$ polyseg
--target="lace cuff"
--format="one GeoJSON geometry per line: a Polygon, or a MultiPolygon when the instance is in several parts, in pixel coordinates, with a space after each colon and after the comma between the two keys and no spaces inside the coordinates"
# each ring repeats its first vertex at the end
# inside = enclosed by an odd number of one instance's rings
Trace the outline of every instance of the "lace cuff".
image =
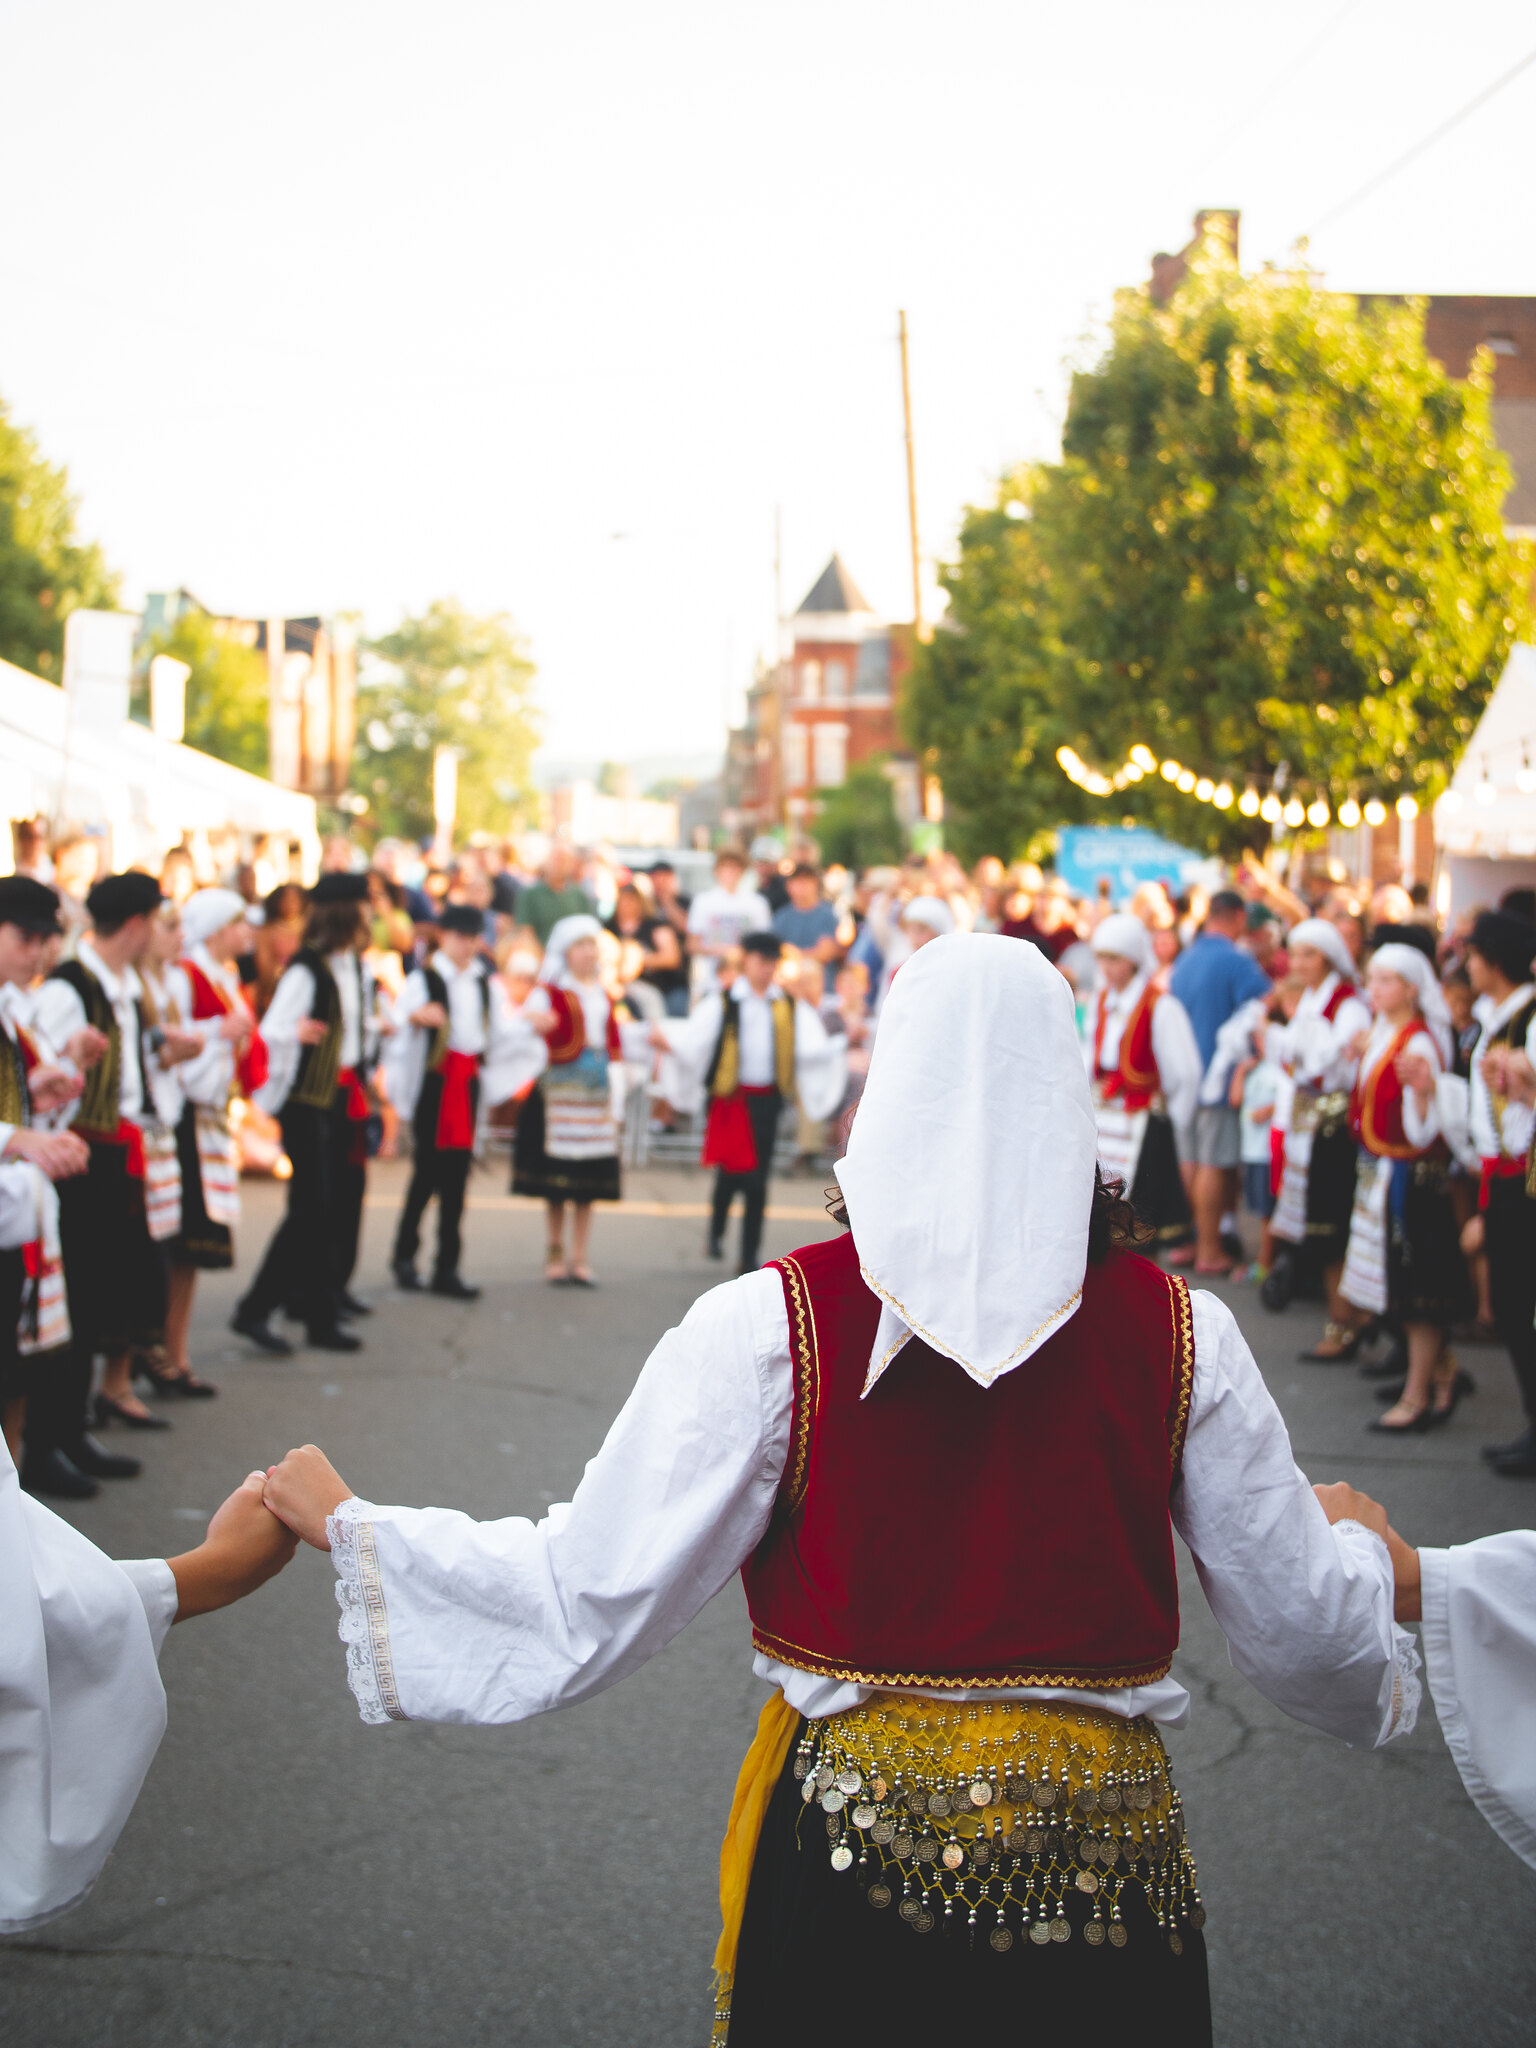
{"type": "Polygon", "coordinates": [[[346,1648],[349,1686],[358,1705],[361,1719],[368,1724],[407,1719],[400,1705],[394,1676],[386,1606],[374,1535],[372,1506],[354,1496],[339,1504],[326,1523],[337,1580],[336,1595],[341,1614],[338,1633],[346,1648]]]}
{"type": "Polygon", "coordinates": [[[1381,1739],[1382,1743],[1411,1732],[1415,1727],[1422,1700],[1421,1661],[1416,1640],[1412,1633],[1394,1622],[1392,1626],[1395,1660],[1391,1683],[1391,1710],[1388,1725],[1381,1739]]]}

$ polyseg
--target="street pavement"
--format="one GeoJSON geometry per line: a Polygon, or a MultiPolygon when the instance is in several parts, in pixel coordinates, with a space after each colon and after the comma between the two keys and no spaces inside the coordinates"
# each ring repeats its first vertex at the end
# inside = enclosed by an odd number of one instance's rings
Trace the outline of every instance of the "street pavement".
{"type": "MultiPolygon", "coordinates": [[[[735,1775],[763,1695],[751,1674],[744,1604],[734,1585],[637,1677],[583,1706],[523,1727],[362,1726],[347,1690],[329,1562],[309,1550],[252,1601],[173,1632],[163,1655],[170,1729],[116,1853],[86,1905],[31,1937],[0,1942],[0,2040],[29,2048],[703,2048],[709,2028],[717,1849],[735,1775]]],[[[486,1291],[470,1308],[391,1290],[386,1257],[404,1172],[393,1164],[373,1172],[360,1286],[375,1308],[360,1355],[258,1359],[225,1328],[241,1275],[204,1279],[195,1333],[198,1362],[224,1389],[217,1402],[173,1407],[174,1433],[133,1439],[147,1470],[69,1516],[114,1556],[175,1554],[245,1471],[313,1439],[365,1497],[535,1517],[570,1494],[655,1340],[721,1272],[702,1257],[704,1179],[677,1169],[629,1175],[625,1209],[600,1212],[593,1240],[599,1291],[549,1288],[539,1277],[541,1217],[481,1174],[468,1222],[466,1270],[486,1291]]],[[[1415,1735],[1365,1756],[1286,1720],[1235,1676],[1185,1558],[1183,1643],[1175,1669],[1195,1698],[1190,1727],[1169,1740],[1206,1901],[1217,2040],[1225,2048],[1527,2048],[1536,2033],[1536,1880],[1488,1830],[1464,1796],[1427,1700],[1415,1735]]],[[[1313,1480],[1351,1478],[1382,1499],[1410,1539],[1442,1544],[1536,1521],[1536,1488],[1486,1476],[1477,1446],[1515,1432],[1517,1407],[1501,1353],[1467,1353],[1479,1390],[1445,1431],[1399,1443],[1362,1434],[1375,1404],[1354,1369],[1298,1364],[1322,1319],[1310,1304],[1270,1318],[1243,1287],[1227,1289],[1313,1480]]],[[[780,1183],[764,1256],[830,1233],[815,1182],[780,1183]]],[[[277,1213],[278,1190],[248,1186],[241,1263],[247,1272],[277,1213]]],[[[807,1982],[834,1959],[806,1957],[807,1982]]]]}

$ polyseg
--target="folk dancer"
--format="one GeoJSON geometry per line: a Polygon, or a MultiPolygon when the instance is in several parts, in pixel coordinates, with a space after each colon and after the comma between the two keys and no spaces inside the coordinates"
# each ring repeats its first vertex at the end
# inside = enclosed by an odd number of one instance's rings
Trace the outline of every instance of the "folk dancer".
{"type": "Polygon", "coordinates": [[[422,1287],[415,1265],[424,1215],[434,1196],[438,1202],[437,1254],[430,1291],[463,1301],[477,1300],[480,1290],[460,1277],[462,1215],[481,1111],[509,1098],[523,1081],[541,1041],[516,1012],[482,950],[484,915],[470,905],[449,905],[438,918],[442,942],[429,963],[408,974],[394,1008],[395,1029],[384,1058],[389,1099],[401,1117],[412,1122],[413,1170],[393,1248],[392,1267],[396,1283],[408,1292],[422,1287]]]}
{"type": "Polygon", "coordinates": [[[198,1272],[230,1270],[234,1261],[233,1230],[239,1218],[239,1172],[230,1108],[240,1091],[240,1064],[254,1042],[255,1025],[238,966],[253,944],[244,900],[234,889],[198,889],[188,900],[181,914],[183,953],[166,973],[167,987],[181,1014],[202,1039],[202,1052],[178,1071],[183,1101],[175,1132],[181,1180],[181,1225],[168,1247],[170,1261],[164,1358],[140,1366],[162,1394],[205,1399],[218,1390],[193,1372],[188,1351],[188,1336],[198,1272]]]}
{"type": "Polygon", "coordinates": [[[79,941],[75,957],[56,966],[35,995],[33,1013],[39,1035],[51,1048],[105,1041],[106,1050],[86,1075],[83,1091],[63,1112],[90,1149],[87,1171],[60,1184],[60,1236],[72,1331],[70,1356],[31,1393],[23,1483],[31,1490],[78,1495],[78,1479],[136,1476],[139,1460],[107,1453],[86,1430],[94,1362],[102,1354],[101,1409],[141,1428],[154,1422],[130,1386],[132,1354],[161,1342],[165,1310],[164,1265],[148,1232],[143,1128],[153,1114],[154,1073],[201,1049],[192,1036],[161,1027],[151,1039],[141,1007],[141,984],[134,967],[148,949],[162,898],[157,880],[135,871],[104,877],[86,895],[92,933],[79,941]]]}
{"type": "Polygon", "coordinates": [[[651,1033],[651,1045],[672,1057],[658,1081],[676,1108],[692,1112],[703,1099],[708,1103],[701,1164],[715,1168],[707,1246],[710,1259],[722,1259],[731,1205],[739,1193],[743,1202],[739,1272],[757,1267],[777,1130],[782,1110],[798,1101],[811,1123],[826,1120],[841,1102],[846,1084],[846,1052],[843,1040],[829,1033],[815,1009],[776,984],[783,943],[771,932],[748,932],[741,942],[741,970],[728,989],[707,995],[687,1019],[661,1021],[651,1033]]]}
{"type": "Polygon", "coordinates": [[[1536,1190],[1532,1184],[1532,1137],[1536,1112],[1509,1087],[1504,1064],[1512,1054],[1536,1055],[1536,988],[1531,967],[1536,955],[1536,926],[1510,913],[1491,911],[1477,917],[1467,949],[1467,969],[1474,988],[1487,1002],[1481,1033],[1471,1056],[1469,1080],[1445,1073],[1435,1077],[1434,1101],[1424,1123],[1425,1133],[1442,1132],[1454,1151],[1463,1143],[1479,1163],[1479,1208],[1463,1235],[1464,1250],[1487,1252],[1492,1310],[1500,1339],[1508,1351],[1526,1415],[1526,1429],[1510,1443],[1486,1447],[1483,1455],[1501,1477],[1536,1478],[1536,1190]]]}
{"type": "Polygon", "coordinates": [[[1191,1127],[1202,1078],[1200,1053],[1186,1012],[1177,999],[1152,985],[1156,967],[1149,934],[1139,918],[1123,912],[1103,919],[1091,938],[1101,980],[1086,1009],[1083,1032],[1098,1138],[1098,1159],[1107,1177],[1118,1180],[1160,1248],[1185,1243],[1192,1235],[1193,1219],[1181,1171],[1185,1137],[1191,1127]]]}
{"type": "Polygon", "coordinates": [[[774,1687],[740,1778],[722,1855],[717,2037],[734,2048],[952,2034],[957,2011],[982,2035],[1017,2036],[1021,2011],[1044,2039],[1093,2021],[1183,2048],[1211,2041],[1200,1897],[1158,1723],[1183,1725],[1190,1697],[1168,1672],[1179,1629],[1173,1527],[1187,1540],[1238,1669],[1290,1716],[1369,1749],[1412,1727],[1419,1699],[1411,1638],[1394,1627],[1385,1516],[1359,1524],[1347,1487],[1325,1508],[1296,1468],[1283,1422],[1228,1309],[1128,1248],[1129,1213],[1095,1173],[1096,1136],[1070,987],[1036,951],[999,935],[952,936],[924,948],[896,978],[839,1178],[850,1230],[704,1295],[658,1346],[573,1499],[539,1524],[370,1505],[310,1445],[270,1473],[265,1500],[296,1533],[330,1552],[340,1583],[349,1680],[364,1720],[514,1721],[591,1696],[648,1660],[742,1569],[758,1674],[774,1687]],[[945,1472],[943,1539],[913,1511],[945,1472]]]}
{"type": "MultiPolygon", "coordinates": [[[[44,1130],[34,1124],[34,1109],[61,1105],[79,1091],[80,1081],[45,1063],[35,1039],[20,1020],[27,989],[37,974],[47,941],[63,931],[56,892],[30,877],[0,878],[0,1425],[13,1458],[20,1458],[28,1394],[38,1377],[63,1361],[59,1350],[68,1343],[69,1328],[63,1290],[55,1182],[85,1170],[90,1156],[84,1140],[73,1133],[44,1130]]],[[[82,1478],[71,1494],[81,1499],[96,1494],[95,1483],[82,1478]]]]}
{"type": "Polygon", "coordinates": [[[293,1347],[269,1326],[278,1307],[303,1324],[310,1347],[340,1353],[360,1350],[362,1340],[342,1326],[343,1313],[367,1312],[345,1285],[355,1262],[366,1162],[364,1132],[368,1110],[361,1075],[371,1045],[372,982],[359,957],[364,935],[366,877],[332,872],[320,877],[312,894],[303,944],[284,971],[260,1027],[268,1058],[268,1077],[254,1098],[259,1108],[278,1119],[291,1169],[287,1210],[250,1288],[238,1306],[231,1327],[273,1355],[287,1355],[293,1347]]]}
{"type": "Polygon", "coordinates": [[[588,1256],[593,1203],[622,1197],[618,1134],[623,1114],[623,1012],[611,999],[602,979],[599,946],[602,928],[596,917],[580,914],[560,919],[551,930],[538,982],[524,1002],[521,1017],[544,1041],[545,1062],[537,1084],[521,1107],[514,1139],[512,1190],[545,1202],[547,1233],[544,1275],[550,1283],[596,1286],[588,1256]],[[566,1206],[572,1213],[570,1251],[565,1244],[566,1206]]]}
{"type": "Polygon", "coordinates": [[[1371,1014],[1354,983],[1354,963],[1341,933],[1332,923],[1315,917],[1298,922],[1287,941],[1292,971],[1305,984],[1290,1023],[1263,1026],[1260,1049],[1283,1068],[1294,1084],[1285,1139],[1284,1172],[1271,1226],[1273,1237],[1316,1258],[1322,1267],[1329,1316],[1321,1342],[1302,1358],[1319,1361],[1353,1358],[1363,1339],[1339,1290],[1355,1194],[1356,1147],[1347,1112],[1358,1060],[1350,1046],[1370,1030],[1371,1014]]]}
{"type": "Polygon", "coordinates": [[[1453,1058],[1450,1017],[1432,965],[1420,950],[1392,942],[1377,949],[1369,963],[1366,986],[1375,1020],[1362,1048],[1350,1106],[1350,1125],[1360,1149],[1356,1192],[1340,1293],[1362,1319],[1387,1316],[1406,1344],[1407,1371],[1400,1397],[1368,1427],[1386,1433],[1425,1430],[1453,1414],[1464,1383],[1454,1357],[1446,1351],[1447,1331],[1473,1312],[1470,1281],[1459,1238],[1449,1176],[1451,1153],[1437,1130],[1426,1129],[1436,1078],[1453,1058]]]}

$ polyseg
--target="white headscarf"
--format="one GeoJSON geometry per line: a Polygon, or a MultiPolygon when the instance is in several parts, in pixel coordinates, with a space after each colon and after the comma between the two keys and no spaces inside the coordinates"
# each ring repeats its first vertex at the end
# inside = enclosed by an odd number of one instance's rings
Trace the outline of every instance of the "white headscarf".
{"type": "Polygon", "coordinates": [[[566,966],[566,955],[570,946],[582,938],[599,938],[603,929],[597,918],[585,913],[562,918],[554,925],[546,945],[540,978],[549,986],[568,986],[572,980],[566,966]]]}
{"type": "Polygon", "coordinates": [[[899,920],[902,924],[911,923],[925,926],[940,937],[955,933],[955,918],[950,906],[937,896],[919,895],[902,906],[899,920]]]}
{"type": "Polygon", "coordinates": [[[1341,933],[1335,925],[1321,918],[1308,918],[1297,924],[1289,933],[1286,942],[1288,947],[1307,946],[1321,952],[1344,980],[1355,983],[1358,970],[1341,933]]]}
{"type": "Polygon", "coordinates": [[[984,1388],[1029,1358],[1073,1313],[1081,1298],[1094,1179],[1096,1133],[1069,984],[1036,948],[1001,935],[955,934],[927,944],[905,963],[891,987],[846,1156],[836,1165],[864,1278],[884,1306],[865,1392],[912,1333],[958,1364],[984,1388]]]}
{"type": "Polygon", "coordinates": [[[219,887],[198,889],[187,900],[181,912],[184,943],[189,949],[200,944],[248,914],[248,906],[236,890],[219,887]]]}
{"type": "Polygon", "coordinates": [[[1150,974],[1156,966],[1149,933],[1140,919],[1132,914],[1123,912],[1110,915],[1097,926],[1090,939],[1094,955],[1107,954],[1132,961],[1139,974],[1150,974]]]}
{"type": "Polygon", "coordinates": [[[1448,1004],[1431,962],[1421,950],[1406,943],[1390,943],[1379,948],[1372,954],[1369,964],[1399,976],[1413,988],[1418,1009],[1441,1054],[1442,1062],[1449,1066],[1453,1048],[1453,1026],[1448,1004]]]}

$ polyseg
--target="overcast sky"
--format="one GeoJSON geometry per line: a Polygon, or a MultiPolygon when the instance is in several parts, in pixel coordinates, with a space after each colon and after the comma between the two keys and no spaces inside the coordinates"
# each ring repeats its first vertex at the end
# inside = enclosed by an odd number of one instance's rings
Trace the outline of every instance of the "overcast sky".
{"type": "MultiPolygon", "coordinates": [[[[792,609],[835,545],[877,609],[910,617],[895,313],[911,319],[922,538],[930,562],[951,547],[959,514],[1011,459],[1055,452],[1068,361],[1155,249],[1181,247],[1197,205],[1241,205],[1245,263],[1272,258],[1536,43],[1529,0],[1447,10],[1441,0],[1159,1],[933,0],[495,4],[267,0],[258,8],[148,0],[0,0],[0,392],[73,477],[84,527],[123,572],[129,597],[183,583],[211,607],[250,615],[360,609],[374,631],[441,593],[515,616],[538,664],[552,752],[619,756],[714,747],[730,700],[773,633],[774,508],[782,507],[785,604],[792,609]]],[[[1536,294],[1536,66],[1456,133],[1313,239],[1313,259],[1338,288],[1536,294]]]]}

